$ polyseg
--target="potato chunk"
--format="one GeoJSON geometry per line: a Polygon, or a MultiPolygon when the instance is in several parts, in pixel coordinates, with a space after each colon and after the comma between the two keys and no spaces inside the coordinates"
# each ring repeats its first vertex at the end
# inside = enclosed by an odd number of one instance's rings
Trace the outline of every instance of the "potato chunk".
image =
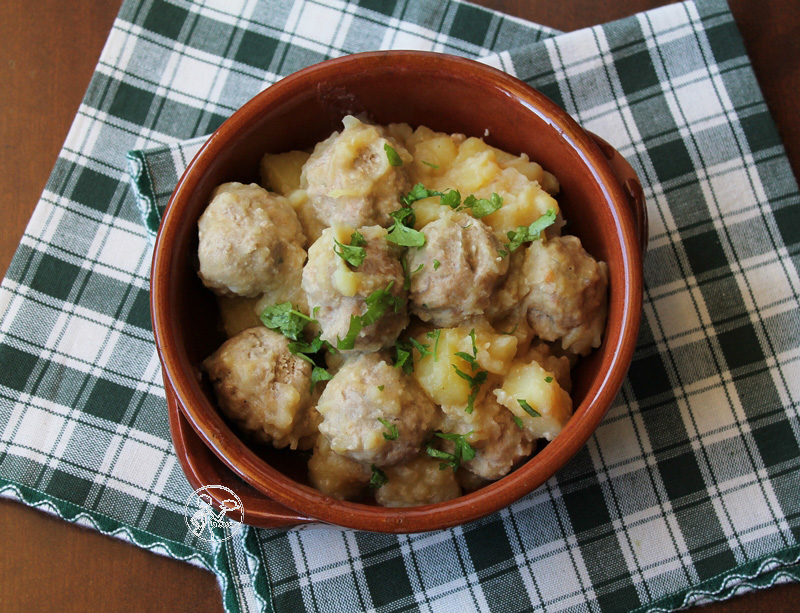
{"type": "Polygon", "coordinates": [[[526,431],[532,439],[543,438],[551,441],[561,430],[572,414],[572,402],[569,394],[560,387],[554,373],[544,369],[536,360],[527,363],[523,362],[513,363],[501,386],[494,391],[497,401],[521,419],[526,431]],[[525,402],[539,415],[533,416],[523,409],[525,402]]]}

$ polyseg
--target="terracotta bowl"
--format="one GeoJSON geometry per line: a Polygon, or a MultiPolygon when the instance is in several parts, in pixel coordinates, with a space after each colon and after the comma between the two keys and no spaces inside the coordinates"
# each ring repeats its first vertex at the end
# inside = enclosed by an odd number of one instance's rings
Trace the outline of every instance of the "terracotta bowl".
{"type": "Polygon", "coordinates": [[[612,148],[587,133],[549,99],[518,80],[480,63],[441,54],[399,51],[358,54],[324,62],[295,73],[262,92],[231,116],[210,138],[190,164],[172,196],[156,241],[151,280],[152,317],[156,341],[161,359],[175,443],[186,473],[194,484],[209,485],[202,480],[217,479],[246,492],[245,521],[274,528],[315,520],[357,529],[387,532],[410,532],[434,530],[467,522],[501,509],[546,482],[584,445],[608,410],[621,385],[632,358],[641,314],[642,286],[641,257],[647,234],[641,191],[632,170],[612,148]],[[283,453],[253,447],[239,437],[218,412],[210,388],[200,375],[199,364],[223,342],[213,295],[201,285],[196,273],[197,222],[215,186],[228,181],[257,182],[259,162],[264,153],[308,148],[340,128],[343,115],[364,113],[377,123],[404,122],[440,131],[485,137],[487,143],[513,153],[524,152],[558,177],[562,190],[558,200],[573,233],[596,258],[607,261],[610,275],[609,315],[603,345],[573,371],[575,413],[558,437],[516,471],[484,488],[444,503],[401,509],[335,500],[306,485],[303,462],[283,453]]]}

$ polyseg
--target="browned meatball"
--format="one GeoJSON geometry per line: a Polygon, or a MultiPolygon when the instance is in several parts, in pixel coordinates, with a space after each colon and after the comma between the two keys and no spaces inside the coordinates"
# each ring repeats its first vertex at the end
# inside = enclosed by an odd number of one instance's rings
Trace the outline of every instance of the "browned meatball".
{"type": "Polygon", "coordinates": [[[255,184],[226,183],[216,189],[208,206],[198,221],[199,239],[198,255],[200,267],[199,275],[204,284],[218,294],[253,297],[266,293],[273,295],[273,302],[280,302],[297,290],[306,253],[303,248],[305,238],[294,210],[284,197],[269,192],[255,184]]]}
{"type": "Polygon", "coordinates": [[[389,291],[397,301],[397,310],[392,304],[376,322],[362,328],[355,341],[354,349],[361,351],[375,351],[392,345],[409,321],[406,306],[406,292],[404,288],[404,274],[398,256],[398,247],[385,240],[386,230],[378,226],[361,228],[360,233],[366,241],[364,261],[354,268],[335,252],[342,250],[334,243],[349,244],[353,228],[338,226],[324,230],[322,236],[309,248],[309,259],[302,273],[302,287],[306,294],[309,307],[320,325],[323,339],[336,346],[337,340],[346,338],[352,317],[364,315],[368,309],[367,299],[375,292],[389,291]]]}
{"type": "Polygon", "coordinates": [[[402,145],[387,135],[385,128],[363,123],[354,117],[348,116],[343,119],[344,129],[318,144],[303,168],[301,176],[301,187],[305,189],[311,206],[320,222],[325,226],[342,223],[357,227],[372,225],[388,226],[392,221],[389,214],[399,208],[398,196],[410,190],[410,183],[403,165],[394,166],[390,163],[385,146],[389,144],[405,162],[411,162],[411,156],[402,145]]]}
{"type": "Polygon", "coordinates": [[[308,362],[290,353],[287,338],[265,327],[258,327],[245,330],[227,341],[213,354],[204,361],[203,365],[212,383],[221,411],[244,431],[261,441],[271,443],[276,447],[310,448],[313,444],[320,418],[313,406],[315,397],[310,390],[312,368],[308,362]]]}
{"type": "Polygon", "coordinates": [[[423,247],[410,249],[407,255],[407,268],[410,272],[410,310],[422,320],[431,322],[438,327],[454,327],[474,316],[482,315],[489,306],[492,294],[508,270],[508,258],[501,255],[503,246],[487,225],[465,213],[447,211],[438,219],[425,225],[422,230],[426,241],[423,247]]]}
{"type": "Polygon", "coordinates": [[[530,291],[525,298],[528,321],[537,336],[546,341],[560,340],[563,348],[580,355],[586,355],[601,343],[607,311],[607,297],[608,275],[606,262],[598,262],[584,250],[579,239],[574,236],[562,236],[543,241],[535,241],[528,247],[524,264],[524,272],[530,291]]]}
{"type": "Polygon", "coordinates": [[[426,437],[431,433],[437,414],[436,407],[411,376],[386,362],[378,353],[365,353],[348,359],[327,385],[319,400],[317,408],[323,419],[318,431],[330,441],[331,450],[359,462],[385,467],[405,461],[416,455],[426,437]]]}

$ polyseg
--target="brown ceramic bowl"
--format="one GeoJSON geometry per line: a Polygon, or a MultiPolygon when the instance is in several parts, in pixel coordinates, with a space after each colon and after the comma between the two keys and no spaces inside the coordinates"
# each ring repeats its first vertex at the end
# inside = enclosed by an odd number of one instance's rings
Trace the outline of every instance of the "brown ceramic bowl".
{"type": "Polygon", "coordinates": [[[549,99],[518,80],[480,63],[441,54],[399,51],[358,54],[324,62],[291,75],[262,92],[231,116],[209,139],[182,176],[164,216],[155,247],[151,281],[152,318],[157,346],[161,357],[176,447],[192,483],[215,478],[230,480],[229,469],[249,484],[245,518],[258,525],[275,527],[315,520],[357,529],[387,532],[412,532],[439,529],[467,522],[501,509],[546,482],[584,445],[608,410],[621,385],[632,358],[640,320],[642,293],[641,255],[646,234],[640,189],[629,166],[609,146],[589,135],[549,99]],[[445,132],[484,136],[487,143],[513,153],[524,152],[558,177],[562,190],[558,200],[573,234],[579,236],[588,252],[608,263],[610,284],[608,324],[602,345],[573,371],[575,413],[561,433],[540,452],[511,474],[481,489],[444,503],[401,509],[334,500],[305,483],[304,468],[281,453],[255,449],[237,435],[217,411],[211,390],[201,377],[199,364],[223,342],[213,295],[201,285],[196,273],[197,222],[215,186],[228,181],[257,182],[259,162],[264,153],[309,148],[340,127],[343,115],[364,113],[377,123],[404,122],[445,132]]]}

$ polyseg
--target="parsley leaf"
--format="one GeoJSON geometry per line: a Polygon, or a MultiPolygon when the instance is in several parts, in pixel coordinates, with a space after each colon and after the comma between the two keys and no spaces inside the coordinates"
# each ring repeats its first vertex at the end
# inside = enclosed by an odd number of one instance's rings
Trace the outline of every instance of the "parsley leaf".
{"type": "Polygon", "coordinates": [[[365,300],[367,307],[367,311],[361,315],[351,315],[348,331],[343,339],[337,337],[337,348],[344,350],[353,349],[357,337],[362,329],[374,323],[385,314],[388,309],[392,308],[395,313],[399,311],[403,303],[402,299],[393,295],[390,291],[395,281],[390,281],[385,289],[373,291],[365,300]]]}
{"type": "Polygon", "coordinates": [[[290,301],[266,307],[261,313],[259,317],[263,324],[270,329],[277,330],[287,337],[293,340],[297,340],[305,327],[308,323],[313,321],[313,319],[302,313],[294,309],[290,301]]]}
{"type": "Polygon", "coordinates": [[[454,471],[464,462],[472,460],[476,454],[475,450],[466,439],[474,432],[471,431],[464,435],[453,433],[448,433],[436,432],[435,435],[440,438],[454,442],[454,449],[453,453],[445,452],[437,449],[429,443],[426,448],[426,453],[430,456],[444,461],[439,466],[440,471],[452,466],[454,471]]]}
{"type": "Polygon", "coordinates": [[[456,209],[461,203],[461,195],[459,191],[455,189],[448,189],[443,192],[438,194],[440,197],[440,204],[448,206],[452,209],[456,209]]]}
{"type": "Polygon", "coordinates": [[[438,362],[438,354],[439,342],[441,334],[441,329],[437,327],[437,329],[427,332],[426,336],[434,340],[434,348],[433,352],[434,362],[438,362]]]}
{"type": "Polygon", "coordinates": [[[553,381],[553,377],[551,376],[546,376],[544,379],[544,380],[546,383],[550,383],[553,381]]]}
{"type": "Polygon", "coordinates": [[[528,226],[519,226],[516,231],[509,231],[507,235],[510,241],[506,246],[511,253],[518,248],[525,242],[531,242],[537,240],[541,237],[541,232],[554,223],[556,219],[556,213],[554,209],[548,209],[548,211],[528,226]]]}
{"type": "Polygon", "coordinates": [[[419,352],[421,357],[431,354],[428,344],[423,344],[412,337],[406,341],[402,340],[398,340],[395,346],[396,355],[394,364],[398,367],[401,367],[406,374],[410,374],[414,371],[413,348],[419,352]]]}
{"type": "Polygon", "coordinates": [[[363,236],[358,231],[354,231],[351,236],[349,245],[344,245],[334,238],[334,241],[339,250],[334,247],[334,252],[340,257],[354,267],[360,266],[366,258],[366,248],[365,250],[366,241],[363,236]]]}
{"type": "Polygon", "coordinates": [[[397,367],[402,368],[406,374],[411,374],[414,369],[413,358],[411,350],[402,344],[399,340],[395,347],[395,354],[394,365],[397,367]]]}
{"type": "Polygon", "coordinates": [[[405,206],[408,207],[415,201],[438,195],[441,196],[441,192],[429,190],[421,183],[417,183],[412,188],[407,195],[401,197],[401,199],[405,206]]]}
{"type": "Polygon", "coordinates": [[[399,434],[398,429],[396,424],[392,423],[385,419],[381,418],[377,418],[380,423],[384,426],[389,429],[388,433],[384,432],[383,437],[387,440],[396,440],[399,434]]]}
{"type": "Polygon", "coordinates": [[[466,413],[472,413],[474,409],[474,402],[476,399],[480,388],[486,381],[488,377],[488,371],[481,371],[475,372],[480,366],[477,360],[477,348],[475,331],[473,327],[469,334],[472,345],[472,355],[465,352],[456,352],[454,355],[469,363],[474,375],[467,374],[460,370],[455,364],[451,364],[455,370],[457,375],[467,381],[470,385],[470,392],[466,409],[466,413]]]}
{"type": "Polygon", "coordinates": [[[433,262],[433,269],[437,271],[441,264],[437,259],[436,259],[434,259],[433,262]]]}
{"type": "Polygon", "coordinates": [[[373,464],[371,464],[372,475],[369,483],[369,487],[375,489],[380,488],[388,482],[388,478],[383,470],[377,467],[373,464]]]}
{"type": "Polygon", "coordinates": [[[502,206],[503,200],[499,195],[493,192],[490,199],[480,198],[471,195],[464,199],[463,208],[470,209],[473,217],[478,218],[484,217],[498,210],[502,206]]]}
{"type": "Polygon", "coordinates": [[[390,227],[385,240],[402,246],[411,247],[422,247],[425,243],[425,235],[421,232],[414,229],[415,217],[413,209],[409,206],[405,206],[400,209],[389,214],[395,221],[390,227]]]}
{"type": "Polygon", "coordinates": [[[384,146],[389,164],[394,167],[398,167],[403,165],[403,161],[397,152],[389,143],[385,143],[384,146]]]}
{"type": "Polygon", "coordinates": [[[518,402],[523,410],[527,413],[532,417],[541,417],[541,414],[537,411],[524,399],[518,398],[518,402]]]}

